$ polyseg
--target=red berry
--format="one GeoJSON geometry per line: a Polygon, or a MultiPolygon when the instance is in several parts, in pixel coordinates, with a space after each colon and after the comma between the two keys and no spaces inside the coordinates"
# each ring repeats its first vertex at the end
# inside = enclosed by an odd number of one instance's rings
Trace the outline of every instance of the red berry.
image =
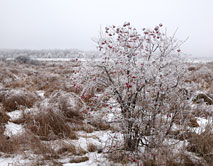
{"type": "Polygon", "coordinates": [[[133,87],[132,86],[131,84],[126,83],[126,87],[129,88],[133,87]]]}
{"type": "Polygon", "coordinates": [[[159,29],[159,27],[157,26],[153,29],[156,31],[160,30],[159,29]]]}
{"type": "Polygon", "coordinates": [[[134,159],[132,159],[132,162],[136,162],[136,160],[134,159]]]}

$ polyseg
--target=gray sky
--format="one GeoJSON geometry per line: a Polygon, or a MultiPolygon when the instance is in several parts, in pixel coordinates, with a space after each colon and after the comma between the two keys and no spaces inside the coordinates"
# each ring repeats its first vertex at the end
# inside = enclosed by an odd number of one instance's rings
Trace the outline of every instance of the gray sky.
{"type": "Polygon", "coordinates": [[[129,21],[139,30],[145,27],[151,28],[160,23],[164,24],[170,34],[178,27],[178,32],[176,36],[179,39],[184,39],[189,36],[189,38],[182,48],[185,52],[194,56],[208,56],[213,57],[213,0],[0,0],[0,48],[16,48],[20,49],[24,48],[31,49],[48,49],[57,48],[64,49],[66,48],[86,50],[95,50],[95,44],[91,39],[99,36],[100,26],[113,25],[111,24],[122,25],[125,21],[129,21]]]}

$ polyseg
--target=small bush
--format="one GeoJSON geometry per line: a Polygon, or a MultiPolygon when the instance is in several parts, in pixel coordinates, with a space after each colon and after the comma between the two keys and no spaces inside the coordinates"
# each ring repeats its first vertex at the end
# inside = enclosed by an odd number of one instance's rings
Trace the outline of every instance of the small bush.
{"type": "Polygon", "coordinates": [[[31,60],[32,59],[26,56],[19,56],[15,58],[15,61],[21,63],[29,63],[31,60]]]}
{"type": "Polygon", "coordinates": [[[40,64],[39,61],[31,59],[30,57],[24,56],[19,56],[15,58],[15,61],[19,63],[23,63],[27,64],[38,65],[40,64]]]}

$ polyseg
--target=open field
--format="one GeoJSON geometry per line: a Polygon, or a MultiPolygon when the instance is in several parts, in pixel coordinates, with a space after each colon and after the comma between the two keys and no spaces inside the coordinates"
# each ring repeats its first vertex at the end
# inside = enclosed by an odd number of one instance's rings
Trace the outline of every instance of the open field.
{"type": "Polygon", "coordinates": [[[141,146],[140,150],[136,152],[127,151],[123,149],[123,139],[120,127],[120,109],[113,97],[105,95],[110,92],[107,86],[102,86],[98,87],[91,84],[89,89],[85,90],[87,79],[85,71],[90,69],[90,64],[85,61],[74,60],[62,61],[38,61],[38,63],[9,61],[3,60],[0,64],[0,134],[0,165],[12,165],[16,166],[27,165],[61,165],[65,166],[90,165],[94,166],[99,165],[130,165],[159,166],[157,165],[174,166],[182,165],[185,166],[209,166],[213,165],[213,130],[212,126],[213,104],[213,63],[187,63],[188,67],[188,74],[184,79],[189,89],[185,89],[188,100],[181,115],[181,119],[175,119],[170,131],[160,147],[151,150],[145,147],[141,146]],[[113,104],[113,108],[107,106],[113,104]]]}

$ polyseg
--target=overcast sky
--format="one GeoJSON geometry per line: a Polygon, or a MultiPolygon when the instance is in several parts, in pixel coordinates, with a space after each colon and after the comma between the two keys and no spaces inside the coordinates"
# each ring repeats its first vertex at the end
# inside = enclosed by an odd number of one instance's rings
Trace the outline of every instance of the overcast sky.
{"type": "Polygon", "coordinates": [[[205,56],[213,57],[213,0],[0,0],[0,48],[15,48],[21,49],[25,48],[30,49],[51,49],[56,48],[63,49],[68,48],[68,49],[95,50],[95,44],[91,39],[98,37],[100,31],[100,27],[113,24],[118,25],[122,25],[125,21],[129,21],[133,25],[139,30],[145,27],[151,28],[162,22],[171,34],[178,28],[178,32],[176,36],[179,39],[189,38],[182,49],[185,52],[194,56],[205,56]]]}

